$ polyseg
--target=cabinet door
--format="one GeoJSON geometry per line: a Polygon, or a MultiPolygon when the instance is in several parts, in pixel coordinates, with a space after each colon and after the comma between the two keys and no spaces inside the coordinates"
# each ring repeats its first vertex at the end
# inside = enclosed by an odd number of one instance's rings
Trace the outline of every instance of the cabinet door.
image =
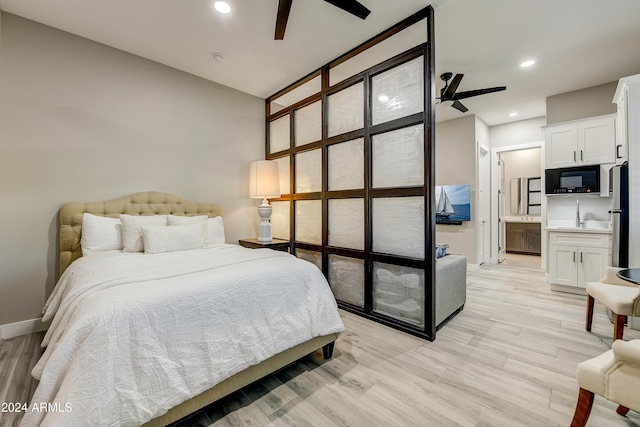
{"type": "Polygon", "coordinates": [[[511,223],[508,223],[507,231],[506,236],[506,248],[507,252],[524,252],[524,230],[517,228],[511,226],[511,223]]]}
{"type": "Polygon", "coordinates": [[[578,124],[578,147],[579,151],[578,155],[579,163],[586,164],[615,163],[615,123],[613,117],[608,118],[600,119],[578,124]]]}
{"type": "Polygon", "coordinates": [[[577,247],[557,245],[549,245],[549,279],[551,283],[554,283],[569,286],[576,286],[577,280],[577,271],[576,267],[577,247]]]}
{"type": "Polygon", "coordinates": [[[579,287],[586,288],[586,284],[589,282],[599,281],[604,274],[609,258],[609,252],[607,248],[578,247],[578,251],[579,255],[578,260],[578,277],[577,286],[579,287]]]}
{"type": "Polygon", "coordinates": [[[524,251],[528,253],[537,254],[541,254],[541,234],[540,227],[538,224],[537,229],[533,227],[525,231],[524,247],[524,251]]]}
{"type": "Polygon", "coordinates": [[[577,164],[577,150],[578,148],[577,127],[574,123],[573,125],[563,125],[548,127],[545,131],[545,168],[552,168],[574,166],[577,164]]]}

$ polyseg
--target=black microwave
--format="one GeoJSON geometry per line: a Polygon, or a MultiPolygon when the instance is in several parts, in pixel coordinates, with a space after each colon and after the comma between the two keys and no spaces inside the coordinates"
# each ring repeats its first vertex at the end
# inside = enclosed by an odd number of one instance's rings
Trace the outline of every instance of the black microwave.
{"type": "Polygon", "coordinates": [[[591,165],[585,166],[565,168],[549,169],[545,169],[545,194],[549,195],[560,194],[589,193],[600,193],[600,165],[591,165]]]}

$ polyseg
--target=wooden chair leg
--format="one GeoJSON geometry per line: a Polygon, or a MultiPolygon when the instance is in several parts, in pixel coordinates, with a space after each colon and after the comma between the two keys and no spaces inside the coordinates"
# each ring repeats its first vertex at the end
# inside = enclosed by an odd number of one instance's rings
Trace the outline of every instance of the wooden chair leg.
{"type": "Polygon", "coordinates": [[[576,406],[576,408],[572,422],[570,427],[584,427],[588,419],[593,404],[594,398],[594,393],[584,389],[580,388],[578,399],[576,406]]]}
{"type": "Polygon", "coordinates": [[[626,320],[626,316],[622,315],[619,315],[614,313],[614,340],[621,339],[623,338],[623,333],[626,320]]]}
{"type": "Polygon", "coordinates": [[[619,415],[624,416],[628,413],[629,410],[630,409],[622,405],[619,405],[616,411],[619,415]]]}
{"type": "Polygon", "coordinates": [[[592,327],[593,314],[594,308],[594,299],[591,295],[587,295],[587,299],[586,320],[586,325],[585,327],[586,331],[591,331],[592,327]]]}

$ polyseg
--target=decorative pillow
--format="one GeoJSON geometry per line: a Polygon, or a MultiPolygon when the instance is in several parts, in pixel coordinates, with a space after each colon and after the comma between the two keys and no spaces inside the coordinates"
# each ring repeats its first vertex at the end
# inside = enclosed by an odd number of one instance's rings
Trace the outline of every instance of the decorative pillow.
{"type": "Polygon", "coordinates": [[[446,255],[446,252],[449,246],[448,244],[442,244],[444,245],[438,244],[436,244],[436,259],[443,257],[446,255]]]}
{"type": "Polygon", "coordinates": [[[208,218],[207,222],[208,232],[208,245],[219,244],[225,244],[225,236],[223,220],[221,216],[218,216],[213,218],[208,218]]]}
{"type": "Polygon", "coordinates": [[[190,216],[183,216],[169,215],[167,223],[168,226],[174,226],[178,225],[195,224],[193,223],[201,224],[202,230],[203,240],[206,247],[209,241],[208,232],[208,228],[207,224],[208,216],[206,215],[190,216]]]}
{"type": "Polygon", "coordinates": [[[123,252],[144,252],[144,245],[142,232],[142,228],[146,226],[166,226],[167,220],[167,215],[132,216],[132,215],[121,214],[120,217],[123,227],[123,252]]]}
{"type": "Polygon", "coordinates": [[[123,250],[122,223],[119,218],[102,217],[88,213],[83,213],[82,227],[81,246],[83,255],[87,255],[102,251],[113,250],[123,250]]]}
{"type": "Polygon", "coordinates": [[[197,222],[192,224],[170,226],[146,226],[142,227],[142,231],[144,246],[144,253],[151,254],[169,252],[201,248],[205,248],[202,232],[202,225],[197,222]]]}

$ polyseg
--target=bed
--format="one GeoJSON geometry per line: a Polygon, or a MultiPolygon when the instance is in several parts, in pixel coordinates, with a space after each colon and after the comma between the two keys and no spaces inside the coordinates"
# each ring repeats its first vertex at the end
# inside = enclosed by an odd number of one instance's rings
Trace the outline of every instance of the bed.
{"type": "Polygon", "coordinates": [[[248,249],[218,241],[186,250],[180,246],[207,236],[206,229],[189,220],[176,227],[142,227],[146,252],[127,252],[128,220],[160,221],[165,215],[175,221],[206,216],[210,239],[220,239],[211,233],[215,219],[221,219],[217,205],[192,203],[166,193],[146,192],[98,203],[66,203],[59,212],[59,280],[43,311],[43,318],[52,322],[43,342],[45,352],[31,374],[40,381],[30,405],[49,404],[46,411],[27,411],[21,425],[130,425],[163,426],[175,421],[321,348],[326,359],[332,356],[334,341],[344,329],[332,294],[321,272],[311,264],[285,253],[266,249],[248,249]],[[93,251],[92,243],[83,241],[83,216],[87,239],[92,221],[121,220],[124,250],[111,248],[98,241],[106,250],[93,251]],[[170,238],[175,229],[191,237],[170,238]],[[180,250],[170,250],[176,240],[180,250]]]}

